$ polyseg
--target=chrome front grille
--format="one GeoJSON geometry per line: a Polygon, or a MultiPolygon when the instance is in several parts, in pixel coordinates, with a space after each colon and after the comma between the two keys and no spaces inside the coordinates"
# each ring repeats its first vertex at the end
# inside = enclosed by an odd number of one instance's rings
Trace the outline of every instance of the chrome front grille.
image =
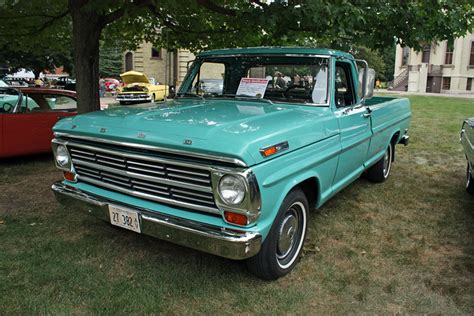
{"type": "Polygon", "coordinates": [[[159,202],[216,214],[220,214],[215,204],[211,181],[211,175],[208,167],[145,155],[141,153],[134,153],[133,150],[125,151],[69,142],[67,146],[71,156],[73,164],[79,180],[88,183],[130,195],[159,202]]]}

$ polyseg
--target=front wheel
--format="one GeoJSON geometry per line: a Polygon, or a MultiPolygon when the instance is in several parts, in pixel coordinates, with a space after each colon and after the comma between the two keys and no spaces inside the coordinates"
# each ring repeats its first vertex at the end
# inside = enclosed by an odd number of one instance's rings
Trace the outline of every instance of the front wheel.
{"type": "Polygon", "coordinates": [[[308,202],[304,193],[299,189],[295,189],[288,194],[284,200],[279,210],[278,214],[266,239],[262,245],[260,252],[255,256],[246,260],[247,267],[251,272],[260,278],[267,280],[274,280],[287,274],[295,267],[302,251],[304,241],[306,233],[308,212],[308,202]]]}
{"type": "Polygon", "coordinates": [[[467,163],[466,179],[467,177],[466,186],[466,191],[471,194],[474,194],[474,180],[472,176],[472,167],[469,161],[467,163]]]}
{"type": "Polygon", "coordinates": [[[383,182],[388,178],[390,174],[393,157],[393,146],[391,143],[387,148],[385,152],[383,157],[374,165],[368,169],[366,175],[369,180],[373,182],[379,183],[383,182]]]}

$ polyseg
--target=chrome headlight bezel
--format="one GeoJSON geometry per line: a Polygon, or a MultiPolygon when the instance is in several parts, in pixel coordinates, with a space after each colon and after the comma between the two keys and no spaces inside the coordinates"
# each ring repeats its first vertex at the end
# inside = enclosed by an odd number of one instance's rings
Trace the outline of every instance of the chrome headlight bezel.
{"type": "MultiPolygon", "coordinates": [[[[225,168],[219,169],[214,168],[211,173],[212,184],[215,202],[222,215],[223,219],[227,222],[224,216],[224,212],[229,211],[235,213],[242,214],[247,217],[247,225],[243,226],[248,226],[256,222],[260,216],[261,204],[261,199],[260,192],[256,177],[252,170],[250,168],[246,169],[239,168],[235,169],[229,169],[225,168]],[[226,202],[223,198],[219,188],[221,180],[228,176],[235,177],[241,181],[245,187],[245,193],[243,199],[238,203],[233,204],[226,202]]],[[[238,224],[231,223],[230,224],[239,226],[238,224]]]]}
{"type": "Polygon", "coordinates": [[[72,160],[68,150],[67,151],[66,143],[57,139],[53,139],[52,142],[52,149],[54,156],[55,164],[57,168],[61,170],[66,171],[72,172],[72,160]],[[59,161],[58,156],[62,156],[67,160],[62,163],[59,161]]]}

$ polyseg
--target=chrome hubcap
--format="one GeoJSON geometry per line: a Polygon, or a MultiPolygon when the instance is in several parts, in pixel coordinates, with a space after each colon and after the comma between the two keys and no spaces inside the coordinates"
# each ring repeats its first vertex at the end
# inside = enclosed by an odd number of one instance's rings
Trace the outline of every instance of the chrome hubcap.
{"type": "Polygon", "coordinates": [[[385,178],[388,176],[390,170],[391,158],[391,146],[389,146],[389,147],[385,153],[383,163],[383,174],[385,178]]]}
{"type": "Polygon", "coordinates": [[[469,187],[471,179],[471,173],[472,171],[470,163],[468,161],[467,166],[467,176],[466,187],[469,187]]]}
{"type": "Polygon", "coordinates": [[[305,206],[301,201],[296,201],[288,208],[278,228],[278,237],[275,254],[277,263],[281,269],[286,269],[292,265],[298,257],[303,244],[306,227],[306,213],[305,206]]]}
{"type": "Polygon", "coordinates": [[[278,259],[283,259],[289,254],[293,247],[295,243],[295,235],[298,230],[298,219],[295,213],[292,212],[287,214],[285,218],[284,218],[280,227],[279,234],[278,251],[277,255],[278,259]]]}

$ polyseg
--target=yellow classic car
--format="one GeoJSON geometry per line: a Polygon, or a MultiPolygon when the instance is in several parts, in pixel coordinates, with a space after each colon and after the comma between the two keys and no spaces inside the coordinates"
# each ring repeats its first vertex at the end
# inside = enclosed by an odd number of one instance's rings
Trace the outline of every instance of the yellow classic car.
{"type": "Polygon", "coordinates": [[[152,102],[156,100],[164,100],[168,93],[168,85],[159,85],[155,84],[154,80],[149,80],[145,74],[135,71],[129,71],[120,75],[124,84],[124,87],[119,88],[116,99],[121,104],[135,103],[152,102]]]}

